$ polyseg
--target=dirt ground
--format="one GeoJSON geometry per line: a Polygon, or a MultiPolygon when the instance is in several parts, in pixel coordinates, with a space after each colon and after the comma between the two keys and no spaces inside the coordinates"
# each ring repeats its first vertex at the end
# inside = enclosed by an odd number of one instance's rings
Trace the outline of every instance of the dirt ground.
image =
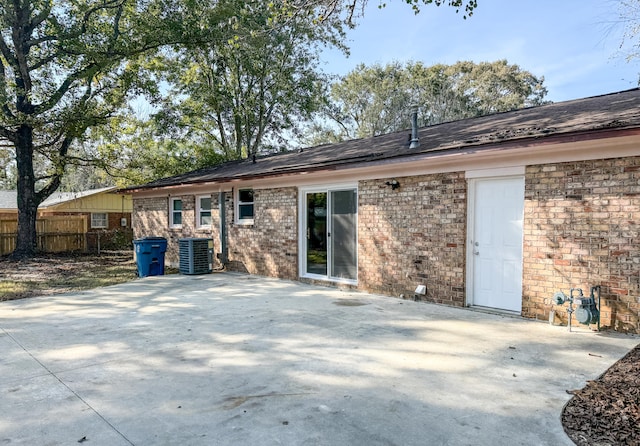
{"type": "MultiPolygon", "coordinates": [[[[566,433],[577,446],[587,446],[640,445],[640,345],[614,365],[598,379],[589,382],[585,388],[567,391],[574,395],[564,408],[561,418],[566,433]]],[[[15,262],[0,256],[0,301],[55,294],[125,282],[136,279],[136,266],[131,252],[105,252],[101,256],[89,255],[51,255],[15,262]]]]}
{"type": "Polygon", "coordinates": [[[107,251],[100,255],[70,254],[56,254],[42,255],[34,258],[17,261],[12,261],[6,256],[0,258],[0,301],[26,298],[30,297],[55,294],[104,286],[130,281],[137,277],[137,270],[132,251],[107,251]]]}

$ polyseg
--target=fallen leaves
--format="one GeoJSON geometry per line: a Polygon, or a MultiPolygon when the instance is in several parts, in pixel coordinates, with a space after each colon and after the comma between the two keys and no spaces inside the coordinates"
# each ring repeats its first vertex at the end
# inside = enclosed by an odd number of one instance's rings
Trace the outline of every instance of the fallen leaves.
{"type": "Polygon", "coordinates": [[[574,443],[579,446],[589,446],[640,445],[640,345],[631,351],[596,380],[588,381],[584,389],[567,391],[574,395],[564,408],[561,418],[564,430],[574,443]]]}

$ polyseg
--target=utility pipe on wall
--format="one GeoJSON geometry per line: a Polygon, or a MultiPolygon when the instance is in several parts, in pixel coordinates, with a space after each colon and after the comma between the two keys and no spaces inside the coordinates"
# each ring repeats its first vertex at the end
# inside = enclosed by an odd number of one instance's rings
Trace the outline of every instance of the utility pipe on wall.
{"type": "Polygon", "coordinates": [[[228,263],[228,251],[227,240],[226,217],[226,193],[223,191],[218,193],[219,209],[219,214],[220,226],[219,230],[220,236],[221,251],[218,257],[223,266],[228,263]]]}

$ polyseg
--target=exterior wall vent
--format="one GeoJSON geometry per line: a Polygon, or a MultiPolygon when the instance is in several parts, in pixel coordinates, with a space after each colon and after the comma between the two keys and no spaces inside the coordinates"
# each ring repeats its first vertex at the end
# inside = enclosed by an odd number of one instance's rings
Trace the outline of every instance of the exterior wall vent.
{"type": "Polygon", "coordinates": [[[204,274],[211,273],[213,268],[213,240],[208,238],[184,238],[179,240],[179,272],[182,274],[204,274]]]}

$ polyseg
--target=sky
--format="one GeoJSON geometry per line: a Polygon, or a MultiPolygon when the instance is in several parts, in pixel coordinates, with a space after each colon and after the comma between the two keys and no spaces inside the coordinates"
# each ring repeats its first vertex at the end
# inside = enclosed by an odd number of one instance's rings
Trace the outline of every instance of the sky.
{"type": "Polygon", "coordinates": [[[620,50],[624,29],[620,22],[620,12],[617,0],[478,0],[478,6],[473,15],[465,20],[462,13],[456,14],[454,7],[425,5],[417,16],[403,0],[387,0],[386,8],[378,9],[379,0],[370,0],[357,29],[348,31],[347,42],[351,53],[348,58],[335,49],[322,53],[322,68],[325,73],[343,75],[354,69],[360,63],[367,65],[378,63],[420,61],[428,66],[440,63],[451,64],[463,60],[480,62],[504,59],[539,77],[544,76],[544,84],[548,90],[546,99],[556,102],[621,91],[638,86],[640,59],[628,62],[620,50]]]}

